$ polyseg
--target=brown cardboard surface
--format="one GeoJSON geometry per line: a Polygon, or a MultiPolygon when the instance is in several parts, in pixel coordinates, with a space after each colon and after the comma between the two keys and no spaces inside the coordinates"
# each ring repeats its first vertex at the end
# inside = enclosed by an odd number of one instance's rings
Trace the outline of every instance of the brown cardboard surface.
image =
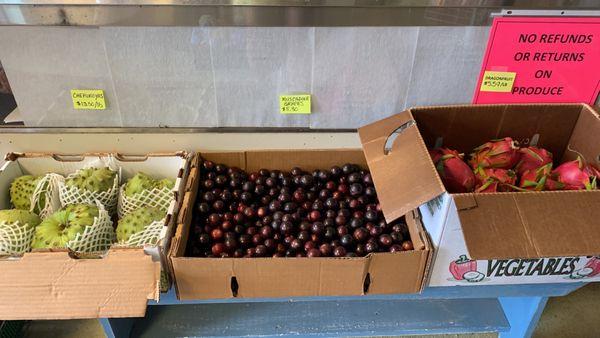
{"type": "Polygon", "coordinates": [[[426,233],[423,229],[418,218],[418,211],[414,210],[406,216],[406,220],[415,251],[409,252],[402,252],[395,254],[388,254],[384,253],[373,255],[369,269],[371,282],[369,292],[375,294],[380,294],[399,293],[399,290],[407,289],[411,287],[416,290],[420,290],[425,286],[426,276],[433,251],[426,233]],[[405,273],[408,271],[415,271],[418,273],[405,273]],[[409,266],[414,268],[407,269],[409,266]]]}
{"type": "Polygon", "coordinates": [[[463,232],[471,259],[481,259],[535,258],[544,257],[577,256],[596,255],[600,254],[600,237],[597,232],[600,227],[600,191],[562,191],[558,192],[507,193],[489,194],[467,194],[454,196],[457,205],[463,232]]]}
{"type": "Polygon", "coordinates": [[[368,272],[371,283],[366,290],[367,294],[404,293],[418,292],[421,287],[425,264],[428,257],[428,250],[395,253],[380,253],[361,258],[258,258],[224,259],[172,257],[175,272],[179,299],[184,300],[218,298],[287,297],[310,296],[344,296],[365,294],[365,280],[368,272]],[[234,276],[238,284],[237,294],[234,296],[231,283],[234,276]]]}
{"type": "Polygon", "coordinates": [[[212,161],[215,163],[221,163],[231,167],[238,167],[242,169],[246,167],[246,156],[244,152],[239,152],[231,151],[229,152],[200,152],[202,158],[212,161]]]}
{"type": "Polygon", "coordinates": [[[18,260],[0,260],[0,269],[0,319],[6,320],[21,319],[60,319],[83,318],[124,317],[140,317],[145,315],[147,299],[157,299],[159,290],[160,262],[155,262],[141,249],[111,249],[106,257],[99,259],[75,259],[70,257],[66,251],[60,252],[28,253],[18,260]]]}
{"type": "MultiPolygon", "coordinates": [[[[181,207],[178,215],[177,224],[190,224],[192,216],[194,202],[196,197],[199,182],[200,168],[200,155],[194,155],[190,161],[189,172],[184,189],[181,207]]],[[[185,245],[181,243],[187,243],[189,232],[189,227],[187,228],[176,226],[169,250],[168,256],[184,256],[185,245]]]]}
{"type": "Polygon", "coordinates": [[[541,104],[529,104],[525,105],[479,105],[445,106],[415,108],[411,109],[423,138],[429,148],[434,147],[440,138],[443,145],[455,149],[468,155],[472,149],[490,140],[509,136],[521,143],[527,143],[534,135],[539,134],[538,145],[547,149],[553,153],[556,159],[560,159],[566,148],[571,134],[582,110],[582,105],[566,104],[545,105],[541,104]]]}
{"type": "Polygon", "coordinates": [[[485,106],[481,105],[476,108],[469,106],[456,106],[426,107],[412,108],[411,111],[415,117],[419,130],[428,148],[433,148],[441,137],[443,144],[453,148],[461,152],[467,152],[479,145],[482,141],[497,138],[498,130],[502,120],[505,109],[500,106],[485,106]]]}
{"type": "MultiPolygon", "coordinates": [[[[412,213],[406,219],[415,247],[414,251],[395,253],[380,253],[360,258],[204,258],[183,257],[187,241],[178,238],[189,232],[191,217],[180,217],[181,222],[178,226],[170,254],[175,276],[178,298],[183,300],[221,298],[321,296],[352,295],[391,293],[408,293],[420,291],[431,252],[431,247],[425,233],[412,218],[412,213]],[[233,276],[238,286],[236,295],[232,289],[232,280],[233,276]],[[367,276],[369,281],[365,287],[367,276]]],[[[261,168],[289,170],[295,165],[309,170],[347,163],[365,164],[364,156],[361,150],[350,149],[348,150],[253,151],[234,153],[216,153],[202,154],[206,158],[216,162],[239,166],[248,170],[257,170],[261,168]]],[[[189,186],[188,196],[197,189],[197,181],[195,187],[189,186]]],[[[193,204],[194,200],[188,197],[187,202],[193,204]]]]}
{"type": "Polygon", "coordinates": [[[231,287],[231,278],[235,276],[239,285],[237,297],[245,298],[252,297],[273,297],[335,295],[362,295],[365,259],[325,258],[243,258],[239,259],[231,258],[222,259],[200,258],[174,258],[173,262],[180,299],[230,298],[234,297],[231,287]]]}
{"type": "Polygon", "coordinates": [[[305,170],[326,169],[334,165],[342,165],[346,163],[353,163],[366,167],[366,162],[362,150],[358,149],[351,149],[321,150],[317,149],[315,150],[260,150],[232,152],[200,152],[200,155],[205,159],[215,162],[237,167],[249,171],[256,171],[262,168],[285,170],[289,170],[295,166],[303,168],[305,170]]]}
{"type": "Polygon", "coordinates": [[[600,118],[598,112],[592,109],[590,106],[584,105],[569,141],[569,146],[563,157],[561,162],[576,159],[578,155],[583,156],[588,163],[592,163],[596,165],[596,167],[600,168],[600,118]],[[570,150],[576,150],[576,152],[570,150]]]}
{"type": "Polygon", "coordinates": [[[367,166],[363,152],[359,149],[338,149],[334,151],[330,150],[278,150],[250,151],[246,152],[246,170],[251,171],[256,171],[262,168],[285,170],[289,170],[295,167],[299,167],[305,170],[310,171],[317,169],[327,169],[335,165],[341,166],[346,163],[358,164],[366,168],[367,166]]]}
{"type": "Polygon", "coordinates": [[[424,278],[425,268],[428,257],[428,251],[421,250],[412,252],[401,252],[392,254],[386,253],[380,253],[374,254],[369,265],[370,285],[368,292],[370,294],[387,294],[417,292],[421,290],[423,278],[424,278]]]}
{"type": "Polygon", "coordinates": [[[441,180],[438,176],[427,149],[415,125],[409,126],[398,133],[390,151],[386,154],[384,150],[389,137],[396,129],[412,120],[412,116],[409,111],[401,113],[358,129],[359,134],[369,168],[371,172],[383,212],[387,221],[390,222],[402,216],[445,191],[441,180]]]}

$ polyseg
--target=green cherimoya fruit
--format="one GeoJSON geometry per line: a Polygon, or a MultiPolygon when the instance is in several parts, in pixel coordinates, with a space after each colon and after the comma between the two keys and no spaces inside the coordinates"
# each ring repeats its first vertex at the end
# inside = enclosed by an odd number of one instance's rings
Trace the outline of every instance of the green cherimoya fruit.
{"type": "Polygon", "coordinates": [[[173,189],[174,185],[175,187],[175,181],[172,179],[167,178],[160,180],[157,185],[157,188],[161,188],[159,189],[166,188],[173,189]]]}
{"type": "Polygon", "coordinates": [[[84,233],[86,226],[92,226],[95,218],[99,216],[99,211],[97,207],[93,205],[83,204],[73,204],[65,207],[46,218],[37,226],[32,244],[32,249],[53,248],[64,248],[72,240],[76,238],[77,234],[84,233]]]}
{"type": "Polygon", "coordinates": [[[66,179],[65,184],[69,187],[77,187],[77,188],[94,192],[100,192],[107,191],[113,187],[114,181],[117,173],[109,168],[105,167],[103,168],[87,168],[79,170],[74,176],[66,179]]]}
{"type": "Polygon", "coordinates": [[[129,240],[130,236],[143,230],[154,221],[160,221],[165,217],[166,213],[158,208],[147,207],[143,207],[137,209],[120,219],[116,230],[117,240],[121,242],[129,240]]]}
{"type": "Polygon", "coordinates": [[[132,196],[145,191],[149,191],[155,188],[160,189],[167,187],[167,188],[172,189],[174,186],[174,180],[166,178],[161,180],[157,180],[153,178],[142,172],[139,172],[127,181],[124,191],[125,196],[131,197],[132,196]]]}
{"type": "Polygon", "coordinates": [[[151,190],[155,185],[155,181],[153,178],[142,172],[138,172],[138,173],[128,180],[125,186],[124,192],[126,196],[131,196],[147,190],[151,190]]]}
{"type": "Polygon", "coordinates": [[[31,227],[35,227],[39,225],[41,221],[38,215],[35,214],[26,210],[12,209],[6,210],[0,210],[0,222],[4,222],[10,224],[18,222],[21,224],[26,224],[31,227]]]}
{"type": "MultiPolygon", "coordinates": [[[[29,175],[24,175],[15,179],[11,184],[9,189],[10,193],[11,202],[16,209],[30,210],[31,206],[31,199],[35,189],[41,177],[37,177],[29,175]]],[[[41,199],[45,199],[42,193],[41,199]]],[[[42,200],[40,203],[44,201],[42,200]]]]}

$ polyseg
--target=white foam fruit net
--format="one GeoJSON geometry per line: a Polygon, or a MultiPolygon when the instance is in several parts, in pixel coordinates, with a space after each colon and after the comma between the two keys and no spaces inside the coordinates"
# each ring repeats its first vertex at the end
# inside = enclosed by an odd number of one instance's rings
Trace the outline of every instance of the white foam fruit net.
{"type": "Polygon", "coordinates": [[[127,241],[121,244],[125,246],[131,247],[135,247],[149,245],[157,245],[160,240],[163,236],[164,219],[160,221],[155,221],[151,223],[147,226],[143,230],[132,235],[130,237],[127,241]]]}
{"type": "MultiPolygon", "coordinates": [[[[64,181],[59,184],[59,193],[60,201],[63,206],[73,204],[95,204],[98,200],[112,216],[116,211],[119,181],[119,173],[115,177],[113,185],[109,190],[100,192],[95,192],[75,187],[67,187],[64,181]]],[[[78,174],[77,172],[66,177],[68,179],[78,174]]]]}
{"type": "Polygon", "coordinates": [[[72,240],[67,243],[67,248],[75,252],[90,253],[100,253],[108,250],[112,244],[116,241],[116,236],[109,213],[102,204],[96,201],[99,211],[99,216],[95,218],[93,224],[90,226],[85,227],[84,232],[79,234],[72,240]]]}
{"type": "Polygon", "coordinates": [[[31,197],[31,203],[30,212],[36,212],[42,219],[47,217],[56,211],[61,207],[59,195],[59,186],[61,182],[64,182],[64,177],[58,174],[52,173],[48,173],[41,178],[38,182],[31,197]]]}
{"type": "Polygon", "coordinates": [[[31,243],[35,233],[35,227],[32,227],[27,224],[22,224],[19,222],[12,223],[0,222],[0,256],[7,255],[13,256],[20,255],[30,250],[31,246],[31,243]]]}
{"type": "Polygon", "coordinates": [[[119,188],[118,207],[118,216],[121,218],[139,208],[144,207],[155,207],[161,210],[167,211],[171,202],[173,199],[173,194],[172,189],[165,187],[161,189],[157,188],[141,192],[132,196],[127,196],[124,194],[125,184],[119,188]]]}

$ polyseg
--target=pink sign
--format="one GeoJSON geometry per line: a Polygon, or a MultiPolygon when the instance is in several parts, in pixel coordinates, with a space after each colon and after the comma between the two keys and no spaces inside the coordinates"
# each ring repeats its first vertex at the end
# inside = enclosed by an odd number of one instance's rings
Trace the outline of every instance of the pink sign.
{"type": "Polygon", "coordinates": [[[556,103],[594,103],[600,90],[600,18],[558,18],[503,17],[494,19],[480,75],[472,103],[531,103],[535,102],[556,103]]]}

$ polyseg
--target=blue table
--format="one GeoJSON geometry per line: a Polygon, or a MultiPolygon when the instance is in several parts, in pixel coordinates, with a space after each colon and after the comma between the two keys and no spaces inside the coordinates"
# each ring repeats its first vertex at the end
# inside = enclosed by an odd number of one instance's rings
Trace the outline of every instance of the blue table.
{"type": "Polygon", "coordinates": [[[264,299],[224,299],[189,301],[177,301],[174,290],[162,295],[159,302],[150,301],[146,316],[142,318],[99,319],[108,337],[164,337],[187,336],[218,337],[263,336],[364,336],[487,332],[500,332],[500,337],[529,337],[535,329],[548,297],[564,296],[586,284],[584,283],[565,283],[561,284],[539,284],[504,286],[429,287],[420,294],[398,295],[375,295],[356,297],[315,297],[264,299]]]}

